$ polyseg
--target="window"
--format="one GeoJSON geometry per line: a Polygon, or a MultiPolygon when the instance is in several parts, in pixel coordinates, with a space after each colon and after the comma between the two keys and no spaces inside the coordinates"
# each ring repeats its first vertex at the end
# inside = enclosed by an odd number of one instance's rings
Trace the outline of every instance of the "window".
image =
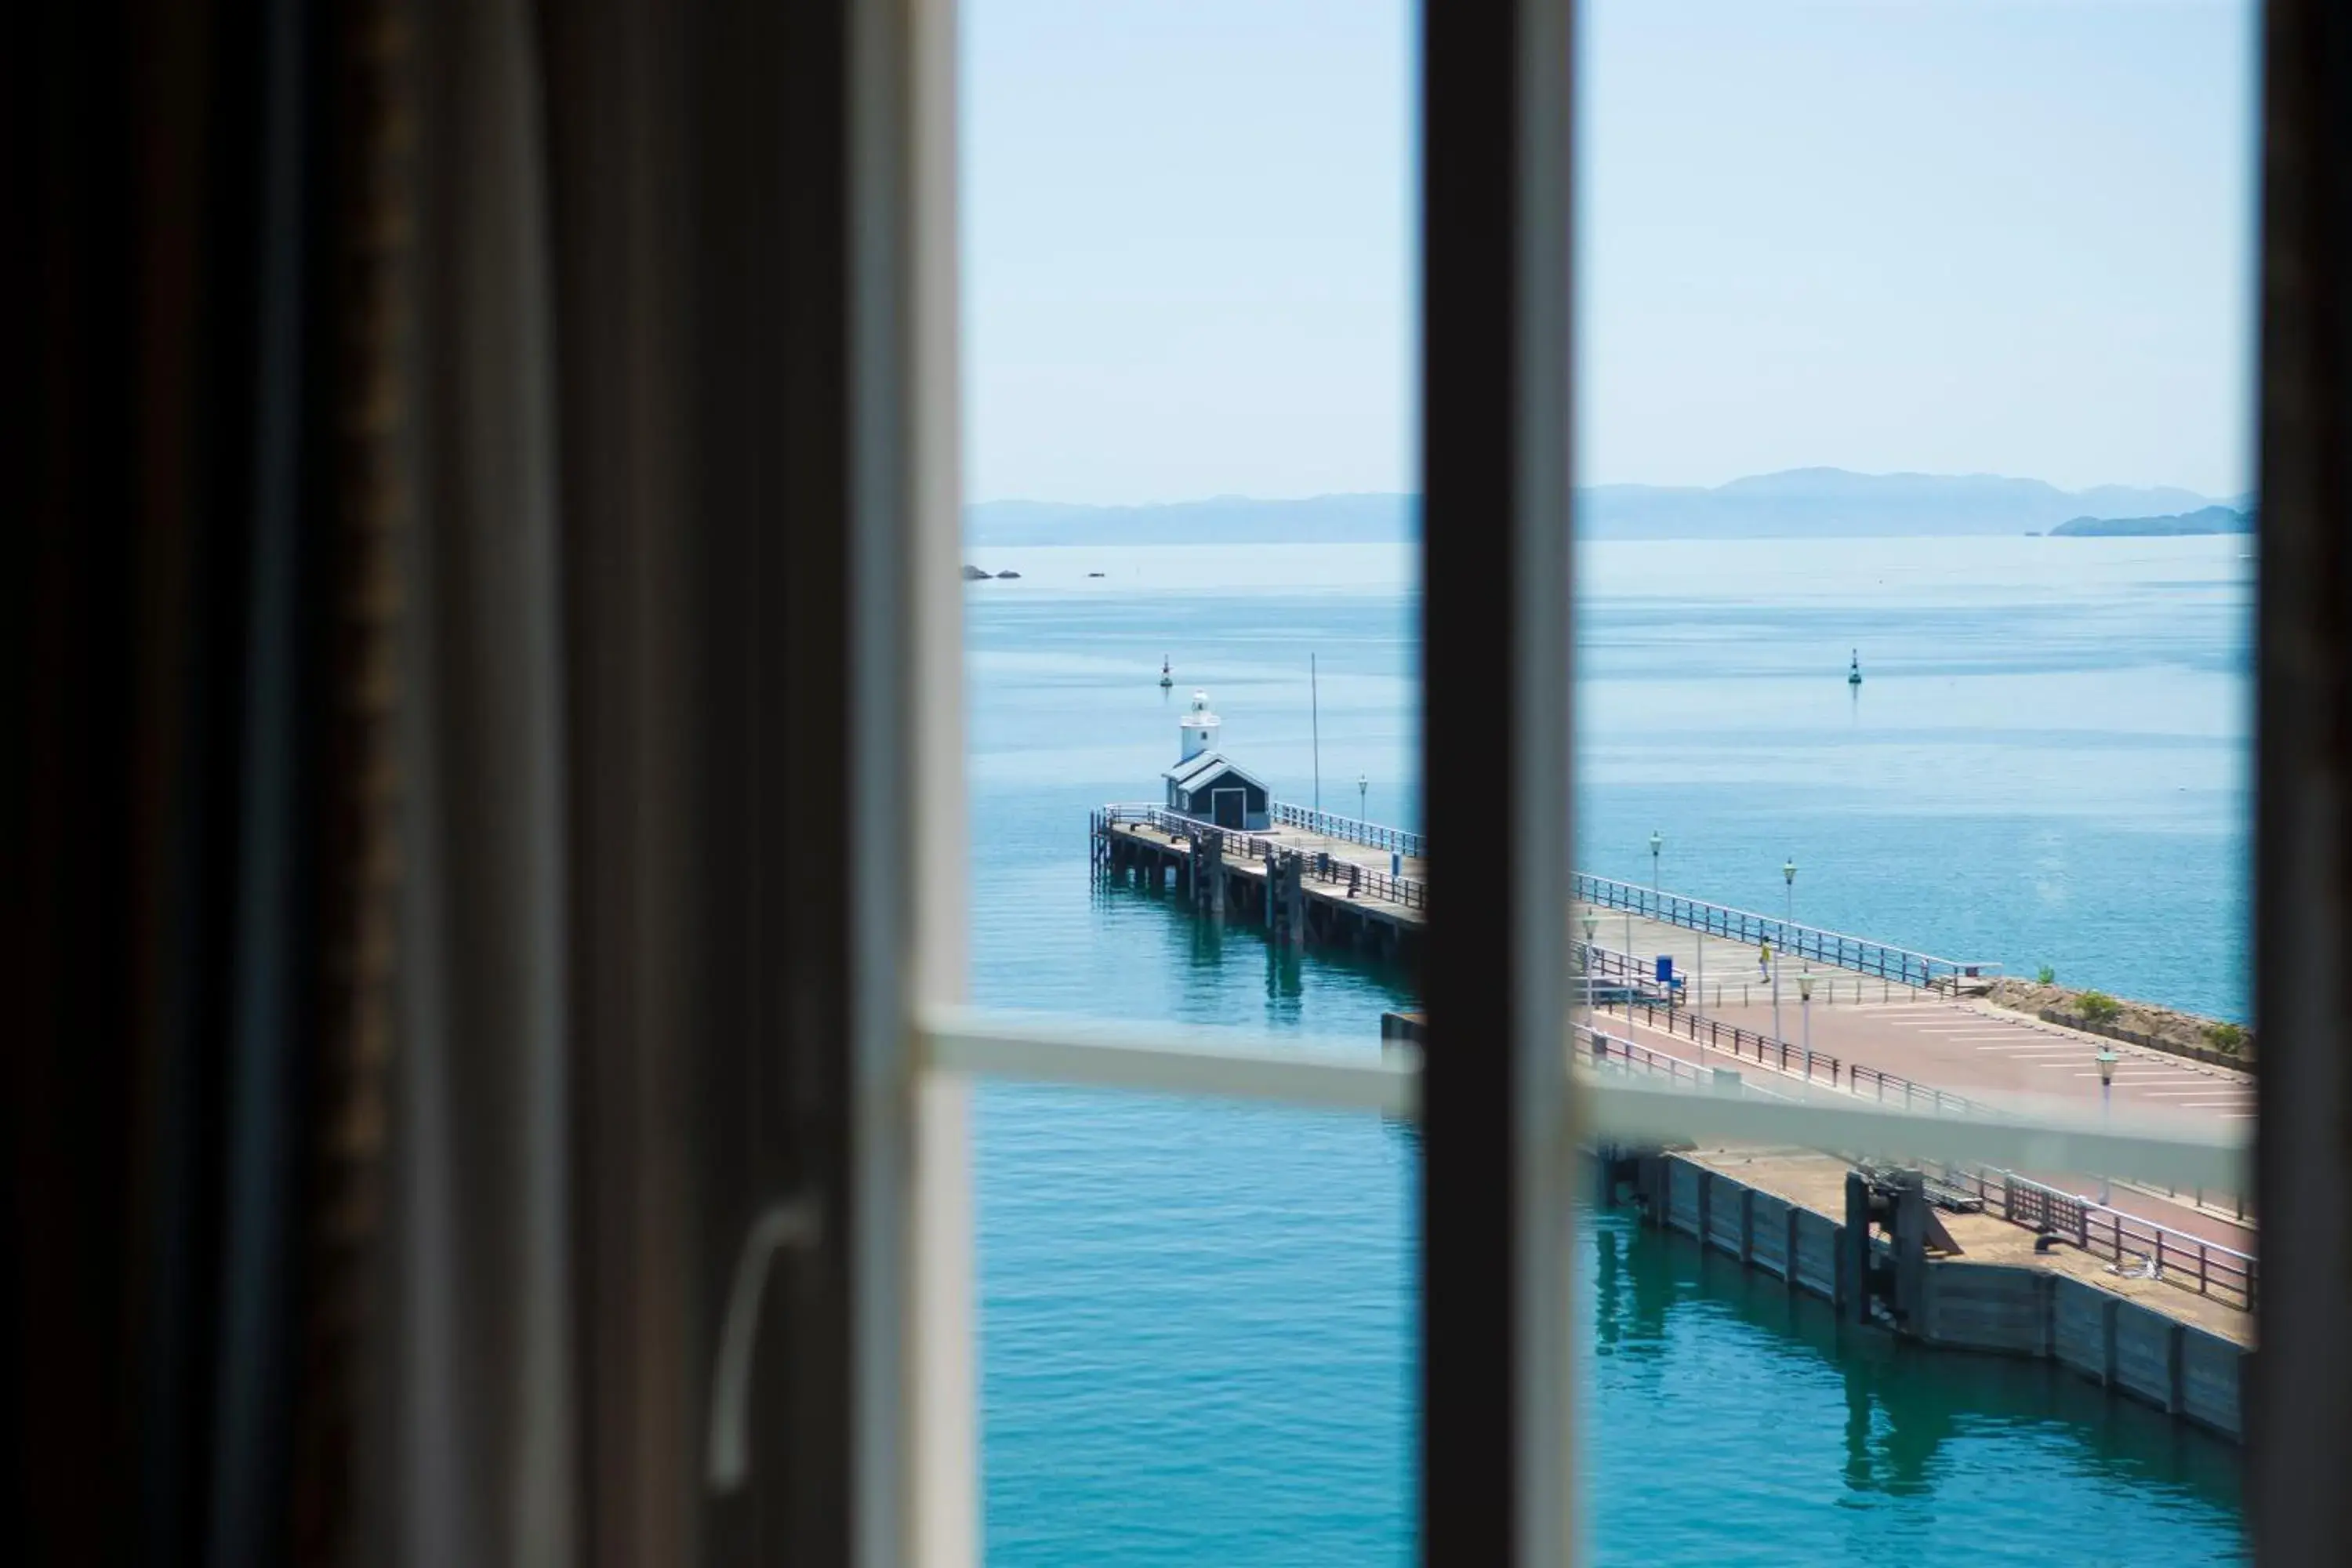
{"type": "MultiPolygon", "coordinates": [[[[1579,900],[1709,931],[1740,912],[1727,906],[1671,908],[1632,877],[1607,889],[1574,882],[1570,844],[1570,478],[1565,442],[1571,407],[1569,7],[1534,5],[1488,13],[1435,7],[1423,21],[1427,249],[1423,257],[1425,829],[1431,839],[1503,844],[1509,852],[1438,860],[1425,889],[1428,1051],[1336,1061],[1200,1033],[992,1016],[960,1008],[954,885],[910,878],[923,945],[914,969],[910,1188],[897,1239],[914,1271],[887,1291],[912,1327],[908,1440],[923,1458],[899,1503],[924,1562],[973,1556],[967,1111],[961,1085],[977,1077],[1263,1101],[1421,1119],[1425,1141],[1423,1551],[1433,1561],[1560,1562],[1576,1551],[1570,1286],[1572,1202],[1588,1149],[1696,1139],[1896,1155],[1909,1166],[2105,1172],[2179,1188],[2246,1189],[2244,1130],[2089,1114],[2087,1099],[2057,1100],[2036,1114],[1908,1091],[1859,1093],[1845,1063],[1824,1086],[1777,1061],[1753,1083],[1619,1071],[1605,1028],[1578,1027],[1567,953],[1578,949],[1579,900]]],[[[959,616],[947,587],[957,539],[951,462],[956,342],[945,261],[953,117],[942,113],[950,18],[920,9],[923,111],[904,187],[925,270],[910,281],[918,330],[905,374],[916,428],[906,481],[916,543],[904,566],[920,613],[892,622],[913,644],[904,669],[917,714],[908,762],[919,844],[951,844],[960,816],[959,616]]],[[[1847,951],[1788,910],[1738,934],[1929,993],[1968,978],[1932,953],[1847,951]]],[[[1780,1054],[1787,1026],[1763,1037],[1780,1054]]]]}

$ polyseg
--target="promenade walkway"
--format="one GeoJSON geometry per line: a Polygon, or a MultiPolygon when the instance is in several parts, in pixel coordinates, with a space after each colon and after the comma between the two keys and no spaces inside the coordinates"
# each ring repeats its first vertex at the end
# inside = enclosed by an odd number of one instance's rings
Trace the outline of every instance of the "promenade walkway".
{"type": "MultiPolygon", "coordinates": [[[[2095,1112],[2101,1096],[2097,1052],[2116,1052],[2111,1100],[2116,1116],[2172,1121],[2242,1137],[2254,1115],[2254,1085],[2245,1073],[2067,1029],[1968,998],[1896,986],[1883,1001],[1877,984],[1816,966],[1813,1001],[1808,1009],[1798,998],[1799,963],[1780,967],[1780,1037],[1841,1058],[1849,1076],[1859,1066],[1999,1109],[2095,1112]]],[[[2254,1251],[2254,1224],[2231,1193],[2169,1194],[2121,1184],[2113,1190],[2116,1205],[2185,1233],[2243,1251],[2254,1251]]],[[[1758,980],[1758,950],[1710,940],[1704,953],[1710,1005],[1703,1016],[1769,1036],[1775,1032],[1770,983],[1758,980]]],[[[1603,1014],[1601,1027],[1697,1065],[1762,1068],[1702,1047],[1661,1025],[1644,1022],[1638,1008],[1631,1017],[1603,1014]]],[[[1702,958],[1696,932],[1635,918],[1632,923],[1635,953],[1644,962],[1664,952],[1695,973],[1702,958]]],[[[2030,1172],[2026,1174],[2082,1193],[2099,1190],[2095,1174],[2030,1172]]],[[[1595,942],[1612,950],[1624,940],[1624,916],[1603,910],[1595,942]]]]}

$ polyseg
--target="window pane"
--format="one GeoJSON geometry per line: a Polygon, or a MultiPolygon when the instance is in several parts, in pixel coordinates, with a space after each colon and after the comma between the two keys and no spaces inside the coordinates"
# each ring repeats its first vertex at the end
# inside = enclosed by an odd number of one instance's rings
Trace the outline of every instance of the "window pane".
{"type": "MultiPolygon", "coordinates": [[[[1383,1015],[1408,1012],[1418,852],[1391,860],[1382,835],[1419,826],[1412,16],[1401,4],[1049,5],[975,0],[963,9],[962,72],[971,998],[981,1006],[1118,1022],[1223,1026],[1264,1047],[1379,1058],[1383,1015]]],[[[1413,1552],[1416,1448],[1414,1135],[1381,1117],[983,1081],[973,1090],[984,1531],[993,1563],[1402,1563],[1413,1552]]]]}
{"type": "MultiPolygon", "coordinates": [[[[2253,1131],[2248,1012],[2255,16],[2252,5],[1797,7],[1589,1],[1580,11],[1577,815],[1583,944],[1602,1069],[1625,1082],[1700,1077],[1712,1092],[1911,1109],[1969,1123],[2022,1113],[2241,1142],[2253,1131]]],[[[2242,1182],[2172,1186],[2097,1168],[1923,1161],[1882,1132],[1819,1151],[1749,1142],[1627,1163],[1595,1233],[1588,1517],[1601,1560],[1696,1553],[1715,1524],[1785,1542],[1790,1561],[1836,1554],[1953,1562],[2044,1551],[2053,1517],[2082,1524],[2069,1550],[2095,1558],[2108,1539],[2195,1560],[2234,1550],[2239,1501],[2227,1478],[2260,1268],[2242,1182]],[[1842,1247],[1851,1202],[1879,1203],[1891,1250],[1874,1271],[1842,1247]],[[1710,1434],[1773,1432],[1771,1464],[1735,1442],[1709,1460],[1710,1434]],[[1969,1350],[2055,1363],[2056,1373],[1989,1365],[1969,1350]],[[1614,1457],[1672,1450],[1676,1463],[1647,1469],[1614,1457]],[[1655,1397],[1637,1408],[1612,1391],[1644,1380],[1655,1397]],[[1966,1532],[1925,1524],[1965,1507],[1966,1532]]]]}

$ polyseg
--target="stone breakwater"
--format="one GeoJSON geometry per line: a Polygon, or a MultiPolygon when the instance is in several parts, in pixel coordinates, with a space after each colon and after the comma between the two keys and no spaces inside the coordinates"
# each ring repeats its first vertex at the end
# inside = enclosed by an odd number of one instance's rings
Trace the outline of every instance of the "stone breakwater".
{"type": "Polygon", "coordinates": [[[2236,1024],[2144,1003],[2105,997],[2102,993],[2007,977],[1991,983],[1983,998],[1994,1005],[2092,1033],[2193,1058],[2252,1070],[2256,1064],[2253,1035],[2236,1024]]]}

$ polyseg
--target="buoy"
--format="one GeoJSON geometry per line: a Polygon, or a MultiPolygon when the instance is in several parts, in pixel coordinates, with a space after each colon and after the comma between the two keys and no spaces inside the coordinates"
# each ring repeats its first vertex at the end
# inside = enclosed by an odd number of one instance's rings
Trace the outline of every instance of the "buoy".
{"type": "Polygon", "coordinates": [[[1863,676],[1859,668],[1858,649],[1853,652],[1848,678],[1848,684],[1852,687],[1857,687],[1863,683],[1863,676]]]}
{"type": "Polygon", "coordinates": [[[1161,689],[1171,689],[1173,684],[1169,658],[1163,655],[1163,667],[1159,684],[1161,689]]]}

